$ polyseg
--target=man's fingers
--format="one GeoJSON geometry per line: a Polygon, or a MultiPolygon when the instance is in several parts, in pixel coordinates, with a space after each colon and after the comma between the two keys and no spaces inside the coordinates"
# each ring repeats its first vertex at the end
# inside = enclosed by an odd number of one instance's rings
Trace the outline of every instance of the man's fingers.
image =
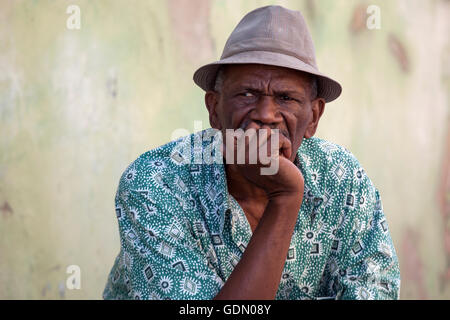
{"type": "Polygon", "coordinates": [[[223,142],[222,148],[222,152],[228,148],[232,148],[226,152],[233,152],[233,159],[230,159],[227,155],[227,161],[231,160],[238,164],[259,164],[268,165],[271,161],[276,160],[281,156],[290,159],[292,152],[292,147],[291,142],[277,129],[263,128],[258,130],[248,130],[243,134],[236,136],[232,136],[232,141],[223,142]]]}
{"type": "Polygon", "coordinates": [[[288,159],[290,159],[290,158],[292,154],[292,145],[289,139],[282,134],[280,134],[280,147],[281,155],[288,159]]]}

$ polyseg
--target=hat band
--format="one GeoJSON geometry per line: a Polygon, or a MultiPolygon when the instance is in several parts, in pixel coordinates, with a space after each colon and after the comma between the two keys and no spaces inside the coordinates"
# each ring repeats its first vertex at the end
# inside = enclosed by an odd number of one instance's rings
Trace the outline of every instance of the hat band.
{"type": "Polygon", "coordinates": [[[311,66],[317,70],[316,62],[313,56],[300,55],[296,53],[299,48],[295,48],[291,44],[286,42],[282,40],[273,39],[269,38],[251,38],[253,39],[248,39],[231,44],[226,44],[225,49],[221,57],[221,60],[240,53],[250,51],[268,51],[278,53],[280,53],[294,57],[311,66]]]}

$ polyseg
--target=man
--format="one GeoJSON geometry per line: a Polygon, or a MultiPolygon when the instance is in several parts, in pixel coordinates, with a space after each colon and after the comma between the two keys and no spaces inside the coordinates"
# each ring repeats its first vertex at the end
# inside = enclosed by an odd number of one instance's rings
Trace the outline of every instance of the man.
{"type": "Polygon", "coordinates": [[[313,137],[326,103],[336,99],[341,93],[340,85],[318,71],[312,41],[301,13],[278,6],[266,6],[248,13],[235,28],[225,46],[221,60],[202,67],[194,73],[194,81],[206,91],[205,97],[211,128],[169,143],[143,154],[127,168],[121,178],[116,197],[116,209],[121,239],[121,250],[112,268],[103,296],[107,299],[398,299],[400,284],[398,261],[389,232],[378,192],[354,156],[344,148],[332,143],[313,137]],[[226,135],[227,129],[263,132],[267,135],[242,136],[238,139],[226,135]],[[244,163],[236,161],[236,155],[225,157],[226,152],[236,149],[237,143],[243,141],[244,163]],[[249,162],[251,143],[257,141],[257,162],[249,162]],[[197,161],[199,155],[212,155],[221,161],[197,161]],[[269,167],[276,160],[276,170],[271,174],[262,174],[260,170],[269,167]],[[267,150],[268,158],[263,162],[262,149],[267,150]]]}

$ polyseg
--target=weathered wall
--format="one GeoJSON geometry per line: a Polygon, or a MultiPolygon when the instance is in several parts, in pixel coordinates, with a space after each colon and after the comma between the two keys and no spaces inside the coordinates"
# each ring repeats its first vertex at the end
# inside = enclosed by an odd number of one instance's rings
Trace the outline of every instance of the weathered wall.
{"type": "Polygon", "coordinates": [[[317,135],[345,146],[356,155],[380,191],[393,238],[399,255],[402,274],[402,298],[450,298],[450,202],[449,180],[450,144],[448,107],[450,48],[448,40],[450,2],[442,0],[357,1],[353,0],[242,1],[216,0],[125,1],[1,0],[0,5],[0,298],[7,299],[99,299],[109,271],[120,246],[113,200],[119,177],[128,164],[143,152],[168,141],[174,129],[185,128],[192,132],[194,120],[202,120],[205,128],[209,123],[202,92],[191,80],[197,66],[218,58],[228,35],[245,13],[259,6],[275,3],[303,11],[315,43],[320,69],[340,80],[344,89],[342,96],[327,107],[317,135]],[[381,30],[366,29],[366,8],[371,3],[381,8],[381,30]],[[66,289],[66,267],[73,264],[81,267],[81,290],[66,289]],[[68,30],[66,9],[72,3],[81,8],[81,30],[68,30]]]}

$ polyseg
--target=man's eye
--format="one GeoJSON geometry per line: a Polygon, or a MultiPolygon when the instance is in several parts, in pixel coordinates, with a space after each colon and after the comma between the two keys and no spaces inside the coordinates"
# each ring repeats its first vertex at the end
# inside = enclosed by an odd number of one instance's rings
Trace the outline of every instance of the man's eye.
{"type": "Polygon", "coordinates": [[[294,99],[292,98],[287,95],[281,95],[280,98],[285,101],[290,101],[294,99]]]}
{"type": "Polygon", "coordinates": [[[255,97],[253,96],[255,95],[250,92],[245,92],[241,93],[242,96],[247,97],[255,97]]]}

